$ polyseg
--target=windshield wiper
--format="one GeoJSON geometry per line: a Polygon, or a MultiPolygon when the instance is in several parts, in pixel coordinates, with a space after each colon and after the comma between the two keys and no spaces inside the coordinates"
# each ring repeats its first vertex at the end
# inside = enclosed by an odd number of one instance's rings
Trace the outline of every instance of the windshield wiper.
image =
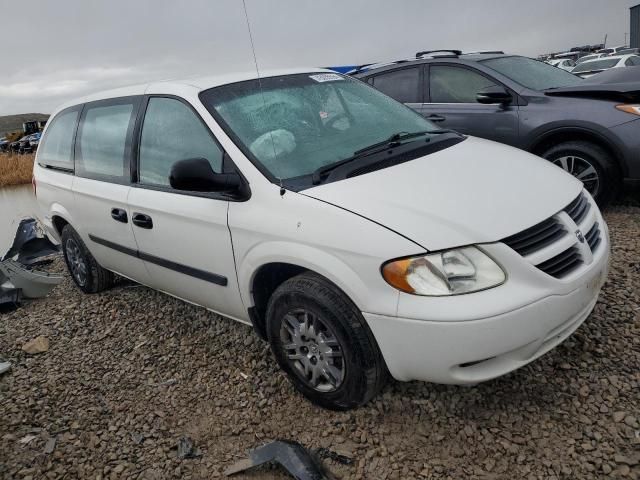
{"type": "MultiPolygon", "coordinates": [[[[399,132],[392,135],[387,139],[383,141],[375,143],[354,152],[353,156],[343,160],[319,168],[314,171],[312,175],[312,183],[315,185],[319,184],[324,176],[328,173],[346,164],[365,156],[374,154],[399,145],[405,140],[429,134],[438,135],[440,134],[451,133],[462,136],[459,132],[447,129],[439,129],[437,130],[428,130],[416,132],[399,132]]],[[[425,140],[429,142],[430,138],[425,140]]]]}
{"type": "Polygon", "coordinates": [[[378,147],[389,147],[396,146],[400,141],[409,139],[425,135],[432,132],[425,129],[425,131],[411,132],[413,133],[405,132],[399,132],[395,133],[385,140],[370,145],[354,152],[354,156],[358,156],[365,153],[378,149],[378,147]]]}
{"type": "Polygon", "coordinates": [[[418,137],[430,133],[429,131],[411,132],[398,132],[392,135],[384,141],[377,142],[354,152],[352,156],[340,161],[320,167],[313,172],[312,177],[312,183],[315,185],[321,182],[322,177],[331,171],[336,169],[347,163],[354,161],[365,156],[380,152],[393,147],[399,145],[402,140],[418,137]]]}

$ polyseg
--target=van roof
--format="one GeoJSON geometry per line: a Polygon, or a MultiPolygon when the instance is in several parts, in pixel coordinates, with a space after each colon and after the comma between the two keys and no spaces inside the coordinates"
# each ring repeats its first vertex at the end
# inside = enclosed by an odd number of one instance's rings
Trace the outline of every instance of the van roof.
{"type": "MultiPolygon", "coordinates": [[[[214,87],[249,80],[257,79],[258,76],[255,70],[248,70],[248,71],[228,73],[214,75],[190,77],[179,79],[169,79],[122,87],[93,93],[70,101],[59,107],[56,111],[72,106],[89,102],[127,96],[142,95],[148,92],[152,86],[155,93],[164,85],[168,87],[177,85],[193,87],[198,90],[205,90],[214,87]]],[[[332,71],[324,68],[311,67],[311,68],[272,69],[260,71],[260,78],[265,78],[283,75],[289,75],[303,73],[336,73],[332,71]]]]}

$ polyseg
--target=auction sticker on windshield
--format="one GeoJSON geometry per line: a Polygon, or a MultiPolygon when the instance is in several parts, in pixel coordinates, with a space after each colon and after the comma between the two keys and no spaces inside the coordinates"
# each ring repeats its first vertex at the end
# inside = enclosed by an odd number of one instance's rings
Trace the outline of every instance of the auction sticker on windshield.
{"type": "Polygon", "coordinates": [[[319,74],[311,75],[308,77],[320,83],[325,82],[339,80],[343,80],[343,79],[340,75],[331,73],[326,73],[324,74],[319,74]]]}

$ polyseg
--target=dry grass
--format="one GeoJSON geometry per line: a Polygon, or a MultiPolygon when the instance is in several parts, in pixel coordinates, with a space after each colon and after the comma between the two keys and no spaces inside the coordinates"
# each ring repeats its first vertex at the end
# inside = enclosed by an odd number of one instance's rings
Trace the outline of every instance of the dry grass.
{"type": "Polygon", "coordinates": [[[0,187],[15,185],[27,184],[31,182],[35,154],[20,155],[2,154],[0,156],[0,187]]]}

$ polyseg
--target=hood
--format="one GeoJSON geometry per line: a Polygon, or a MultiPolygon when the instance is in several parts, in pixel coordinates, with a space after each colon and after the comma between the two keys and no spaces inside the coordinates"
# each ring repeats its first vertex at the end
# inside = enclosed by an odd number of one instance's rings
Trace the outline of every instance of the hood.
{"type": "Polygon", "coordinates": [[[518,149],[486,140],[471,137],[451,147],[405,163],[351,178],[311,188],[300,193],[350,211],[382,225],[408,238],[428,250],[437,250],[478,243],[495,242],[541,222],[567,206],[581,191],[582,183],[547,161],[518,149]]]}
{"type": "Polygon", "coordinates": [[[564,87],[547,90],[544,93],[549,96],[569,96],[602,99],[625,102],[640,101],[640,67],[626,67],[624,68],[614,68],[595,74],[591,75],[578,85],[569,87],[564,87]]]}

